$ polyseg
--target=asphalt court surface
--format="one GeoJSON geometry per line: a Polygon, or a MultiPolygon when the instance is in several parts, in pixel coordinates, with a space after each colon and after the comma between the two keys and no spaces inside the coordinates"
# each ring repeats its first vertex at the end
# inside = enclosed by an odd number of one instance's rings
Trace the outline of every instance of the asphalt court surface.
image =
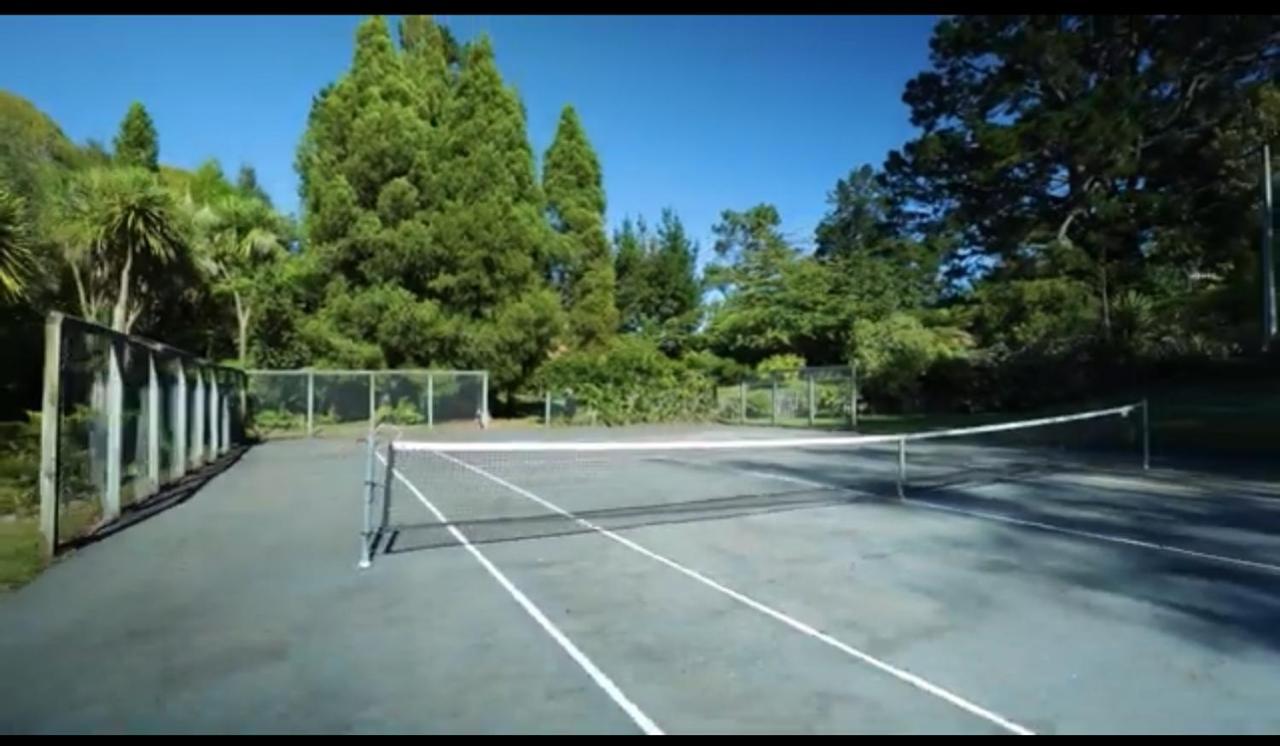
{"type": "MultiPolygon", "coordinates": [[[[1068,461],[940,479],[921,453],[905,501],[893,498],[893,452],[782,451],[717,455],[662,453],[651,459],[525,462],[499,457],[399,452],[389,512],[396,529],[381,540],[371,569],[357,570],[365,448],[354,441],[273,442],[256,447],[191,500],[63,560],[31,585],[0,599],[0,728],[7,732],[288,732],[923,733],[1274,732],[1280,730],[1280,581],[1280,489],[1272,483],[1116,463],[1083,465],[1068,461]]],[[[768,437],[767,429],[653,429],[635,437],[768,437]]],[[[546,438],[594,438],[597,434],[564,430],[546,438]]],[[[996,465],[1013,455],[976,449],[996,465]]],[[[486,438],[542,437],[494,431],[486,438]]]]}

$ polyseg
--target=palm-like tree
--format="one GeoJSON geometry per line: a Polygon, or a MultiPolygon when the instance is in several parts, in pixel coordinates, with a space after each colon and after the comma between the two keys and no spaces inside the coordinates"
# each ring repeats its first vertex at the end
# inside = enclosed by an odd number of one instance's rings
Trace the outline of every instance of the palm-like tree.
{"type": "Polygon", "coordinates": [[[33,261],[23,199],[0,185],[0,300],[17,300],[24,296],[33,261]]]}
{"type": "Polygon", "coordinates": [[[154,295],[151,291],[165,280],[164,270],[185,252],[188,243],[183,217],[172,194],[163,187],[154,174],[139,168],[99,168],[90,170],[72,185],[65,204],[61,240],[74,279],[83,316],[101,321],[110,307],[109,323],[114,330],[127,333],[154,295]]]}
{"type": "Polygon", "coordinates": [[[282,255],[287,228],[276,213],[260,199],[231,194],[219,200],[213,205],[202,208],[196,214],[196,224],[202,256],[201,263],[214,279],[215,292],[231,295],[237,320],[237,347],[240,365],[246,365],[248,330],[253,311],[253,289],[263,269],[282,255]]]}

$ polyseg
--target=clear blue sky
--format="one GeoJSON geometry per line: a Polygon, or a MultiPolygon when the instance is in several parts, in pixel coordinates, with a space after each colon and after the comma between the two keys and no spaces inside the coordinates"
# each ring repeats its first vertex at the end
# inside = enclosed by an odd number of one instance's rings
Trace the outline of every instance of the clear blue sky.
{"type": "MultiPolygon", "coordinates": [[[[560,108],[568,102],[577,108],[603,163],[611,226],[627,214],[656,219],[662,206],[674,207],[709,254],[711,227],[721,210],[770,201],[780,209],[787,233],[807,245],[834,181],[860,163],[882,164],[885,154],[914,135],[901,96],[905,82],[925,68],[933,17],[485,17],[441,16],[461,41],[489,32],[502,73],[526,101],[529,137],[539,157],[550,142],[560,108]]],[[[232,176],[241,162],[252,163],[278,207],[297,210],[297,180],[292,163],[313,94],[349,66],[357,17],[0,17],[0,87],[32,100],[78,142],[92,137],[109,144],[130,101],[143,101],[159,130],[162,162],[187,168],[215,156],[232,176]]]]}

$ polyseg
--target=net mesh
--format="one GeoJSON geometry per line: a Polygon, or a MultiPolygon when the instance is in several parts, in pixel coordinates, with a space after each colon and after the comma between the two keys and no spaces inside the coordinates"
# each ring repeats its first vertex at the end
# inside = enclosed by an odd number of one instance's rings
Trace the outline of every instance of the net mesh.
{"type": "Polygon", "coordinates": [[[367,537],[370,547],[395,552],[454,543],[446,528],[423,503],[429,502],[443,512],[449,523],[466,526],[464,533],[474,542],[503,541],[582,531],[581,518],[607,529],[724,517],[898,496],[904,490],[941,493],[969,482],[1029,478],[1064,471],[1133,468],[1141,464],[1141,440],[1134,405],[1035,420],[918,433],[868,436],[744,437],[714,440],[449,442],[394,440],[376,457],[379,488],[370,495],[367,537]]]}

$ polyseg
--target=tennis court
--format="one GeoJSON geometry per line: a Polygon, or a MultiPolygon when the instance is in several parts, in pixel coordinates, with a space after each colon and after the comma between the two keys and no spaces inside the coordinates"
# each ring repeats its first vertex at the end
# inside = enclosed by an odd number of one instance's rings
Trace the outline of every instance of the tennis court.
{"type": "Polygon", "coordinates": [[[0,727],[6,731],[805,733],[935,733],[1272,732],[1280,729],[1280,487],[1273,481],[1184,470],[1156,459],[1145,471],[1132,407],[1068,422],[916,440],[834,438],[828,433],[706,426],[465,432],[430,440],[378,438],[372,462],[362,439],[275,441],[254,448],[192,500],[73,555],[0,604],[0,657],[15,675],[4,678],[0,727]]]}

